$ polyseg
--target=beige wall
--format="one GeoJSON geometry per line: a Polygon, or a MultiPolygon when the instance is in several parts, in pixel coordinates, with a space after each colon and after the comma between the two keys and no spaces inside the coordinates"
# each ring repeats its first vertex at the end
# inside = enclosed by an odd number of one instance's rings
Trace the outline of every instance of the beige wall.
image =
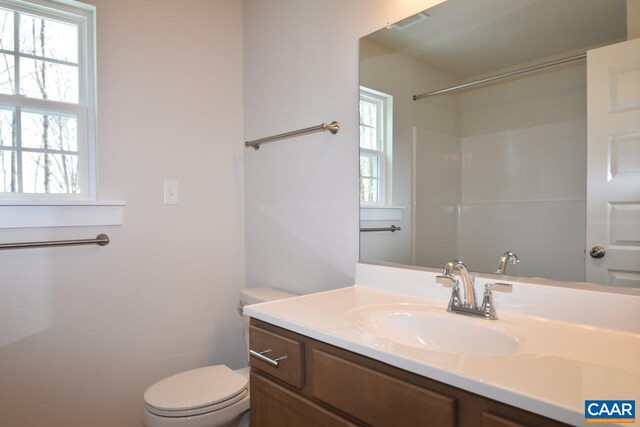
{"type": "Polygon", "coordinates": [[[244,286],[242,99],[242,3],[234,0],[91,0],[98,7],[99,192],[105,200],[126,200],[125,224],[119,227],[0,230],[1,242],[94,237],[99,232],[109,233],[112,243],[104,248],[88,247],[2,251],[0,261],[0,425],[10,427],[140,427],[143,404],[142,395],[148,385],[172,373],[212,363],[225,363],[237,368],[245,364],[240,318],[235,310],[240,288],[244,286]],[[162,205],[162,183],[165,178],[179,181],[179,206],[162,205]]]}
{"type": "Polygon", "coordinates": [[[334,120],[341,123],[340,132],[334,136],[324,133],[273,143],[259,150],[245,152],[246,248],[247,282],[248,286],[269,285],[303,293],[323,290],[353,284],[359,245],[358,218],[358,42],[359,38],[382,27],[440,2],[436,0],[355,0],[292,1],[288,0],[245,0],[245,93],[245,138],[252,139],[334,120]]]}

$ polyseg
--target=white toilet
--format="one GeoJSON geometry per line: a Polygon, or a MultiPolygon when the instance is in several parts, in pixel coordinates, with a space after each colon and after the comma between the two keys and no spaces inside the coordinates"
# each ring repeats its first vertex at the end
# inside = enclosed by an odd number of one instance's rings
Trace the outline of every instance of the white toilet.
{"type": "MultiPolygon", "coordinates": [[[[145,405],[144,418],[144,427],[243,427],[249,425],[249,367],[233,371],[225,365],[216,365],[191,370],[174,375],[157,382],[148,388],[144,394],[145,405]]],[[[271,288],[249,288],[241,291],[240,308],[245,305],[287,298],[294,295],[271,288]]],[[[245,340],[248,348],[248,319],[245,317],[245,340]]]]}

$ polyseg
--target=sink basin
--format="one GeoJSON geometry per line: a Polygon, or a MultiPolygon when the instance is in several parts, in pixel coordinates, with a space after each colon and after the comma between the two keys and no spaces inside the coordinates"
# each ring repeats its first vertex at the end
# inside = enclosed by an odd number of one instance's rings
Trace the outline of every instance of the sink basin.
{"type": "Polygon", "coordinates": [[[500,321],[490,321],[447,312],[442,309],[428,308],[416,305],[397,304],[392,306],[379,306],[360,309],[353,314],[355,322],[359,329],[386,341],[401,345],[444,353],[482,355],[507,355],[519,352],[520,346],[518,338],[506,332],[501,331],[495,323],[500,321]]]}

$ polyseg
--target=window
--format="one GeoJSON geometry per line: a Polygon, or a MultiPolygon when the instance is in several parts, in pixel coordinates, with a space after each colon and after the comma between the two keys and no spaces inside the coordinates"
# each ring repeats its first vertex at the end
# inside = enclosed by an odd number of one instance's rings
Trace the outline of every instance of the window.
{"type": "Polygon", "coordinates": [[[0,0],[0,200],[34,200],[49,201],[72,200],[95,200],[95,100],[93,23],[94,8],[74,1],[56,2],[41,0],[0,0]]]}
{"type": "Polygon", "coordinates": [[[392,111],[392,97],[377,91],[361,87],[359,104],[360,118],[360,200],[363,205],[384,205],[391,203],[390,185],[391,169],[392,111]]]}

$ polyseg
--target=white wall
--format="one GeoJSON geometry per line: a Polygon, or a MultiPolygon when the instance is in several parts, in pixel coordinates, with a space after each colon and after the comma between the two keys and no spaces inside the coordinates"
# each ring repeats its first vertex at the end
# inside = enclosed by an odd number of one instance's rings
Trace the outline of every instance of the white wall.
{"type": "Polygon", "coordinates": [[[415,158],[414,165],[415,175],[414,186],[415,208],[414,253],[416,265],[435,267],[443,266],[449,261],[458,257],[457,241],[458,225],[458,208],[461,196],[461,154],[460,137],[421,127],[415,127],[415,158]]]}
{"type": "Polygon", "coordinates": [[[253,139],[334,120],[340,121],[341,131],[335,136],[323,133],[273,143],[245,154],[247,286],[268,285],[303,293],[345,286],[353,283],[358,252],[358,39],[375,30],[440,2],[436,0],[329,0],[323,1],[245,0],[245,75],[245,139],[253,139]]]}
{"type": "Polygon", "coordinates": [[[239,291],[244,285],[244,252],[242,112],[242,3],[234,0],[117,0],[91,0],[98,7],[99,192],[105,200],[126,200],[125,225],[119,227],[0,230],[0,242],[94,237],[99,232],[107,232],[113,241],[108,246],[1,251],[0,265],[0,425],[15,427],[140,427],[143,405],[142,394],[148,385],[172,373],[212,363],[225,363],[237,368],[245,363],[240,317],[235,312],[239,291]],[[162,180],[179,180],[179,206],[162,205],[162,180]]]}
{"type": "MultiPolygon", "coordinates": [[[[487,134],[569,121],[586,118],[586,69],[585,60],[555,67],[477,88],[460,94],[460,132],[461,136],[469,136],[487,134]]],[[[503,70],[495,70],[491,75],[531,65],[531,63],[525,63],[503,70]]]]}

